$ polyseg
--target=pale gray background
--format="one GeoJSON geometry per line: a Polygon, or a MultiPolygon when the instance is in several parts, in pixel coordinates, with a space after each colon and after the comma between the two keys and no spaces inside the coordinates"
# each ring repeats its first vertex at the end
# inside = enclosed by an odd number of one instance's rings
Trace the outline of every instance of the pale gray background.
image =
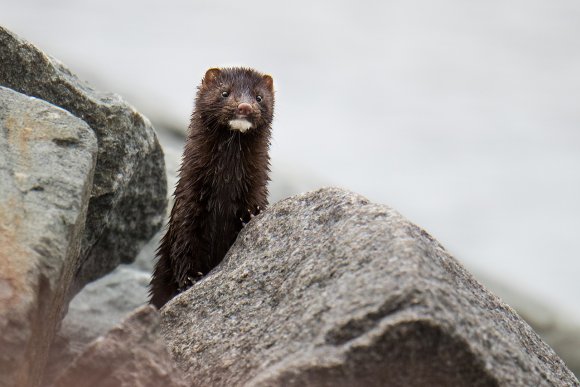
{"type": "Polygon", "coordinates": [[[118,92],[159,125],[186,128],[196,86],[208,66],[247,65],[272,74],[276,80],[277,103],[272,152],[275,184],[287,186],[286,194],[327,184],[343,186],[394,208],[429,231],[459,259],[478,273],[488,274],[562,310],[566,315],[580,319],[579,243],[580,234],[580,3],[576,0],[497,0],[478,2],[461,0],[329,1],[239,1],[3,0],[0,6],[0,23],[64,62],[69,68],[98,88],[118,92]]]}

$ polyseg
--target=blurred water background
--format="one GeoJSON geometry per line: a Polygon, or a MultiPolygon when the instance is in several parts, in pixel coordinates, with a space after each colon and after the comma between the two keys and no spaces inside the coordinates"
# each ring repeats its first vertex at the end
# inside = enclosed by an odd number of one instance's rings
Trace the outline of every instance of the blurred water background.
{"type": "Polygon", "coordinates": [[[457,0],[329,1],[235,1],[1,0],[0,23],[57,58],[98,89],[118,92],[161,128],[186,129],[196,87],[208,67],[243,64],[274,75],[277,101],[272,149],[273,179],[273,200],[322,185],[339,185],[362,194],[374,201],[390,205],[434,235],[455,256],[479,275],[507,285],[564,313],[568,318],[580,321],[580,46],[580,2],[569,0],[497,0],[474,2],[457,0]]]}

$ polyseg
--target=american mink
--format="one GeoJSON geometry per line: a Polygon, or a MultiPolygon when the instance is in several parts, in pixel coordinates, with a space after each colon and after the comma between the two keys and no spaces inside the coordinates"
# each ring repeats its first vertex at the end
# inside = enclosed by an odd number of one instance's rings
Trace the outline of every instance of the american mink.
{"type": "Polygon", "coordinates": [[[269,168],[269,148],[273,115],[274,95],[272,77],[247,68],[212,68],[207,71],[198,90],[190,123],[172,209],[167,230],[157,250],[157,260],[150,286],[151,303],[159,309],[169,300],[204,276],[222,260],[249,216],[265,208],[267,204],[267,187],[269,168]]]}

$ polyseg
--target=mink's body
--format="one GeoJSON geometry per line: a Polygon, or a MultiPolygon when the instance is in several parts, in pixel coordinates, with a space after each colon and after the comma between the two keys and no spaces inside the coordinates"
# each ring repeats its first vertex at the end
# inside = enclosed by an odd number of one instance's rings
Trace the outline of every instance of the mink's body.
{"type": "Polygon", "coordinates": [[[269,168],[269,149],[274,100],[272,78],[250,69],[240,68],[208,69],[198,90],[185,147],[168,227],[157,251],[158,259],[150,285],[151,303],[159,308],[181,291],[206,274],[222,260],[242,227],[241,219],[267,206],[267,187],[269,168]]]}

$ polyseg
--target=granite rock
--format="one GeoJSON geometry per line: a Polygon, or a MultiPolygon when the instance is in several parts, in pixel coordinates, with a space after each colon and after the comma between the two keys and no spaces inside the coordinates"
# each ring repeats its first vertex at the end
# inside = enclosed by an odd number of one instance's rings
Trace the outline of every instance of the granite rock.
{"type": "Polygon", "coordinates": [[[32,386],[38,382],[47,357],[48,349],[66,306],[67,296],[77,268],[97,154],[97,141],[94,133],[88,125],[64,110],[40,100],[0,86],[0,333],[0,386],[32,386]]]}
{"type": "Polygon", "coordinates": [[[578,381],[562,361],[514,311],[486,289],[431,236],[388,207],[369,203],[365,198],[339,189],[323,189],[278,202],[252,221],[240,234],[223,262],[206,277],[162,308],[162,332],[171,352],[193,385],[302,386],[348,386],[352,385],[427,386],[577,386],[578,381]]]}
{"type": "Polygon", "coordinates": [[[75,276],[75,283],[71,295],[79,290],[87,283],[111,271],[120,263],[131,262],[143,246],[160,228],[165,214],[167,188],[162,151],[153,128],[148,120],[115,94],[99,92],[80,80],[61,63],[0,26],[0,84],[25,94],[43,99],[68,111],[88,124],[96,135],[98,142],[98,154],[80,257],[75,276]]]}
{"type": "Polygon", "coordinates": [[[480,273],[477,277],[496,294],[503,300],[516,310],[517,312],[534,330],[564,361],[569,369],[575,374],[577,378],[580,376],[580,326],[576,320],[570,318],[570,314],[553,307],[553,305],[541,300],[535,298],[531,295],[497,280],[480,273]]]}

